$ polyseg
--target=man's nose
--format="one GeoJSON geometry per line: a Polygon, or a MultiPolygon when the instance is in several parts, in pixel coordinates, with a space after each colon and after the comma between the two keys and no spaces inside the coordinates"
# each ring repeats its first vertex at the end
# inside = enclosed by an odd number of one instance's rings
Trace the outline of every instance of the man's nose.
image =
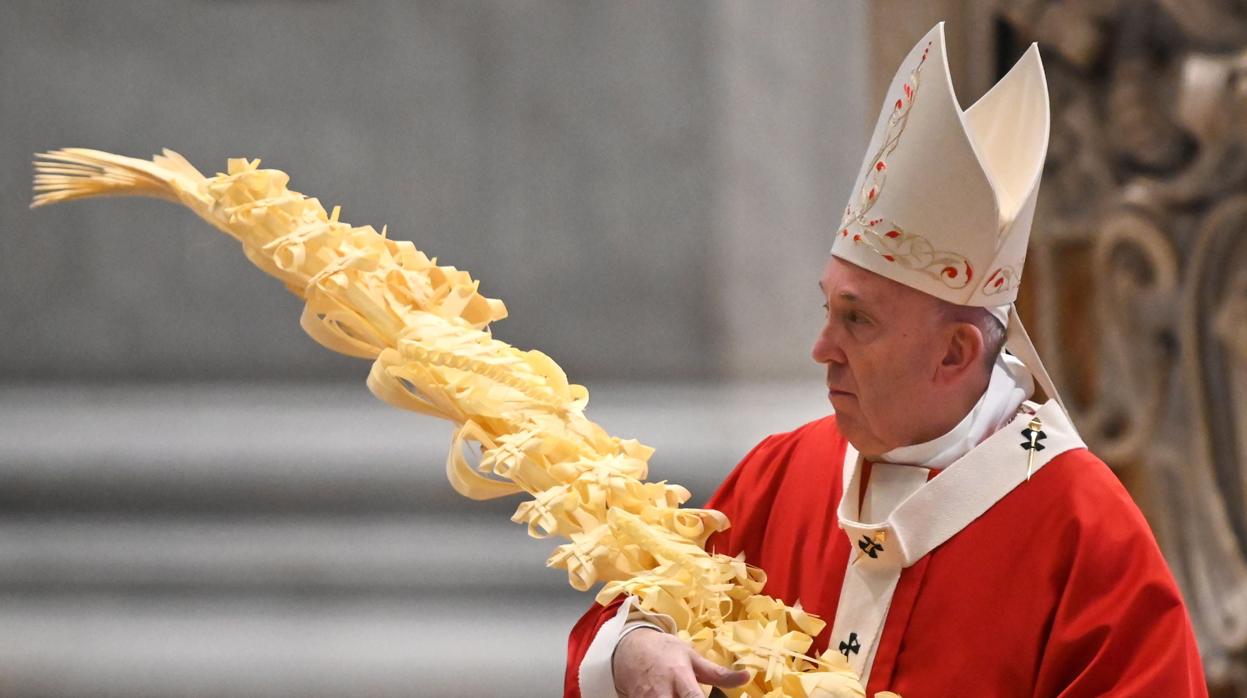
{"type": "Polygon", "coordinates": [[[835,363],[843,363],[845,359],[841,344],[838,330],[834,321],[827,320],[815,341],[811,352],[811,356],[815,362],[822,364],[835,363]]]}

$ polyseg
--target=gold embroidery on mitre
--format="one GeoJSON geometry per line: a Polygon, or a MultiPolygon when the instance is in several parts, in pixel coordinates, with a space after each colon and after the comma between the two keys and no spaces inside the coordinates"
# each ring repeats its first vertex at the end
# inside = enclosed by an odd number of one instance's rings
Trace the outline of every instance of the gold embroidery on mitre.
{"type": "Polygon", "coordinates": [[[973,270],[965,256],[950,251],[938,250],[922,235],[905,231],[901,226],[881,218],[870,219],[866,216],[879,198],[886,180],[887,167],[886,159],[896,148],[907,123],[910,111],[916,98],[921,70],[928,56],[930,47],[929,42],[907,82],[903,83],[888,120],[888,128],[883,142],[873,158],[858,193],[858,210],[846,207],[839,234],[857,244],[862,244],[890,263],[897,263],[910,270],[923,272],[952,289],[964,288],[973,279],[973,270]]]}

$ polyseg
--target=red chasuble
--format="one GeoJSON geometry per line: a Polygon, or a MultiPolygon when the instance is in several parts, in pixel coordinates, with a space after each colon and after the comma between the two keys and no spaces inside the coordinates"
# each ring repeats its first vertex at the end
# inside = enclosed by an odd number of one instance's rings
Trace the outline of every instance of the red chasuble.
{"type": "MultiPolygon", "coordinates": [[[[892,689],[906,698],[964,696],[1089,698],[1093,696],[1172,698],[1207,695],[1199,653],[1181,596],[1143,516],[1107,466],[1084,448],[1059,455],[964,529],[902,572],[884,626],[866,694],[892,689]]],[[[767,571],[765,592],[791,604],[798,602],[828,622],[815,644],[817,652],[827,646],[850,553],[850,542],[838,526],[837,510],[843,490],[842,470],[847,443],[831,415],[788,433],[768,437],[742,461],[707,504],[730,517],[732,528],[711,538],[706,548],[733,556],[743,551],[747,561],[767,571]]],[[[613,616],[619,601],[605,608],[595,604],[571,630],[564,696],[579,698],[578,668],[598,628],[613,616]]]]}

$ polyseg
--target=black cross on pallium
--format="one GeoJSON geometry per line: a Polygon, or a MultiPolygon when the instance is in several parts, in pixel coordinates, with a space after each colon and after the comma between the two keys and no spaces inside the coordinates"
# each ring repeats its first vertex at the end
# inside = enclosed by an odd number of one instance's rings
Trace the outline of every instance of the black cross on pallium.
{"type": "Polygon", "coordinates": [[[867,555],[873,559],[878,559],[878,553],[883,551],[884,547],[880,542],[873,540],[864,534],[858,544],[859,548],[867,555]]]}
{"type": "Polygon", "coordinates": [[[1032,443],[1034,451],[1041,451],[1046,447],[1040,442],[1046,438],[1046,434],[1043,430],[1034,431],[1030,428],[1026,428],[1021,433],[1025,440],[1020,444],[1024,450],[1032,450],[1032,443]]]}
{"type": "Polygon", "coordinates": [[[856,633],[851,633],[847,642],[843,641],[839,644],[839,650],[847,659],[849,655],[859,653],[861,646],[856,633]]]}

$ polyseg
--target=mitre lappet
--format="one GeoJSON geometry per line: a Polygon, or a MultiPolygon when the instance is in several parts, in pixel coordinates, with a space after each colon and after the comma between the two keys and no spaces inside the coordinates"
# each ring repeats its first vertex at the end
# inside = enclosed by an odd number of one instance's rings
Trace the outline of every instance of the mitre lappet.
{"type": "Polygon", "coordinates": [[[831,250],[834,256],[954,304],[987,308],[1007,329],[1006,349],[1025,365],[1048,396],[1064,406],[1012,304],[1017,297],[1049,138],[1049,97],[1038,46],[1033,43],[1008,73],[970,108],[962,110],[953,91],[942,21],[930,30],[907,55],[891,82],[862,166],[831,250]]]}

